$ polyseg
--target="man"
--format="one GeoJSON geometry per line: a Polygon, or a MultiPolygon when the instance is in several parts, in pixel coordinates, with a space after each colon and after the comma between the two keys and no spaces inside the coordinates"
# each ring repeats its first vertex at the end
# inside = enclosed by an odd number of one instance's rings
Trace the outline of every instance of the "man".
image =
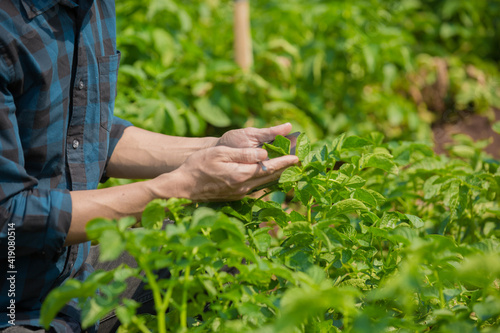
{"type": "MultiPolygon", "coordinates": [[[[147,203],[156,198],[182,197],[198,201],[240,199],[253,187],[275,180],[283,169],[297,162],[297,157],[289,156],[266,161],[267,155],[258,145],[290,131],[291,125],[287,124],[267,129],[247,129],[231,131],[219,138],[179,138],[148,132],[112,116],[120,54],[116,49],[114,0],[0,0],[0,277],[1,281],[0,306],[0,328],[21,332],[37,330],[40,307],[48,292],[70,278],[85,279],[92,270],[86,261],[90,246],[85,233],[86,222],[95,217],[119,218],[130,215],[138,217],[147,203]],[[96,190],[98,183],[107,177],[142,178],[151,180],[118,187],[96,190]],[[267,171],[258,164],[264,161],[267,171]]],[[[54,321],[52,331],[80,331],[77,309],[70,303],[54,321]]]]}

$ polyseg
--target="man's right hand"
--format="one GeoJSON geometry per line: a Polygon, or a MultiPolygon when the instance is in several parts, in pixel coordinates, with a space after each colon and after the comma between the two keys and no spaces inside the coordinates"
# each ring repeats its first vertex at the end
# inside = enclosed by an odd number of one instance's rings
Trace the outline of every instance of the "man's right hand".
{"type": "Polygon", "coordinates": [[[162,180],[169,181],[175,174],[177,187],[175,191],[179,196],[196,201],[228,201],[242,199],[251,189],[277,179],[286,168],[298,163],[298,157],[291,155],[285,156],[266,161],[267,153],[264,149],[256,148],[234,148],[218,146],[195,152],[176,170],[168,174],[162,175],[156,178],[158,187],[155,191],[160,198],[163,186],[169,187],[168,183],[163,184],[162,180]],[[267,171],[263,171],[259,162],[265,164],[267,171]]]}

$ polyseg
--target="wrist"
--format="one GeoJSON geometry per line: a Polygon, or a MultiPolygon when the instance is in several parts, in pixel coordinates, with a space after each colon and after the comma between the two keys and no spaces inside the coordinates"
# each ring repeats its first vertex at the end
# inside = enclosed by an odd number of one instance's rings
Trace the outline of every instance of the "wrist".
{"type": "Polygon", "coordinates": [[[206,137],[204,138],[206,142],[204,149],[205,148],[209,148],[214,147],[220,144],[219,143],[220,138],[216,137],[206,137]]]}
{"type": "Polygon", "coordinates": [[[193,187],[182,174],[182,173],[177,170],[167,173],[166,173],[156,177],[156,178],[143,182],[151,196],[151,200],[156,199],[166,199],[174,197],[178,198],[182,198],[191,199],[191,192],[188,190],[193,187]]]}

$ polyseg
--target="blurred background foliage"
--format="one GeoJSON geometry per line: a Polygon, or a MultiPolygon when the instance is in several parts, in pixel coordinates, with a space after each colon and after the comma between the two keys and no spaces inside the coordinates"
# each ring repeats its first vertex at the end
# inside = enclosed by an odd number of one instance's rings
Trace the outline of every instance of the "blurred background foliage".
{"type": "Polygon", "coordinates": [[[116,114],[143,128],[168,134],[187,136],[220,135],[228,129],[250,126],[260,127],[290,121],[296,130],[306,132],[312,140],[328,139],[342,132],[361,135],[377,130],[384,133],[388,138],[433,142],[430,124],[449,119],[453,113],[463,111],[480,113],[493,118],[493,107],[500,107],[500,0],[315,0],[303,1],[251,0],[251,20],[254,54],[254,67],[248,72],[242,71],[233,61],[233,0],[121,0],[116,2],[118,22],[118,47],[122,53],[116,114]]]}

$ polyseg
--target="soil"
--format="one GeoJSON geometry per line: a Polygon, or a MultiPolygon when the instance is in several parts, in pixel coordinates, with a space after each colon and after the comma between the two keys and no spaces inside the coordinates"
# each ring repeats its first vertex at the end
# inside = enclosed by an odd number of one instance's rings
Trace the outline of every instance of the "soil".
{"type": "Polygon", "coordinates": [[[487,117],[467,112],[453,113],[453,120],[443,116],[441,121],[433,125],[434,140],[436,153],[445,153],[445,146],[453,143],[452,135],[457,134],[466,134],[476,141],[491,138],[492,142],[489,146],[485,148],[485,151],[496,159],[500,159],[500,135],[492,130],[492,124],[496,121],[500,121],[500,110],[494,109],[495,121],[490,121],[487,117]]]}

